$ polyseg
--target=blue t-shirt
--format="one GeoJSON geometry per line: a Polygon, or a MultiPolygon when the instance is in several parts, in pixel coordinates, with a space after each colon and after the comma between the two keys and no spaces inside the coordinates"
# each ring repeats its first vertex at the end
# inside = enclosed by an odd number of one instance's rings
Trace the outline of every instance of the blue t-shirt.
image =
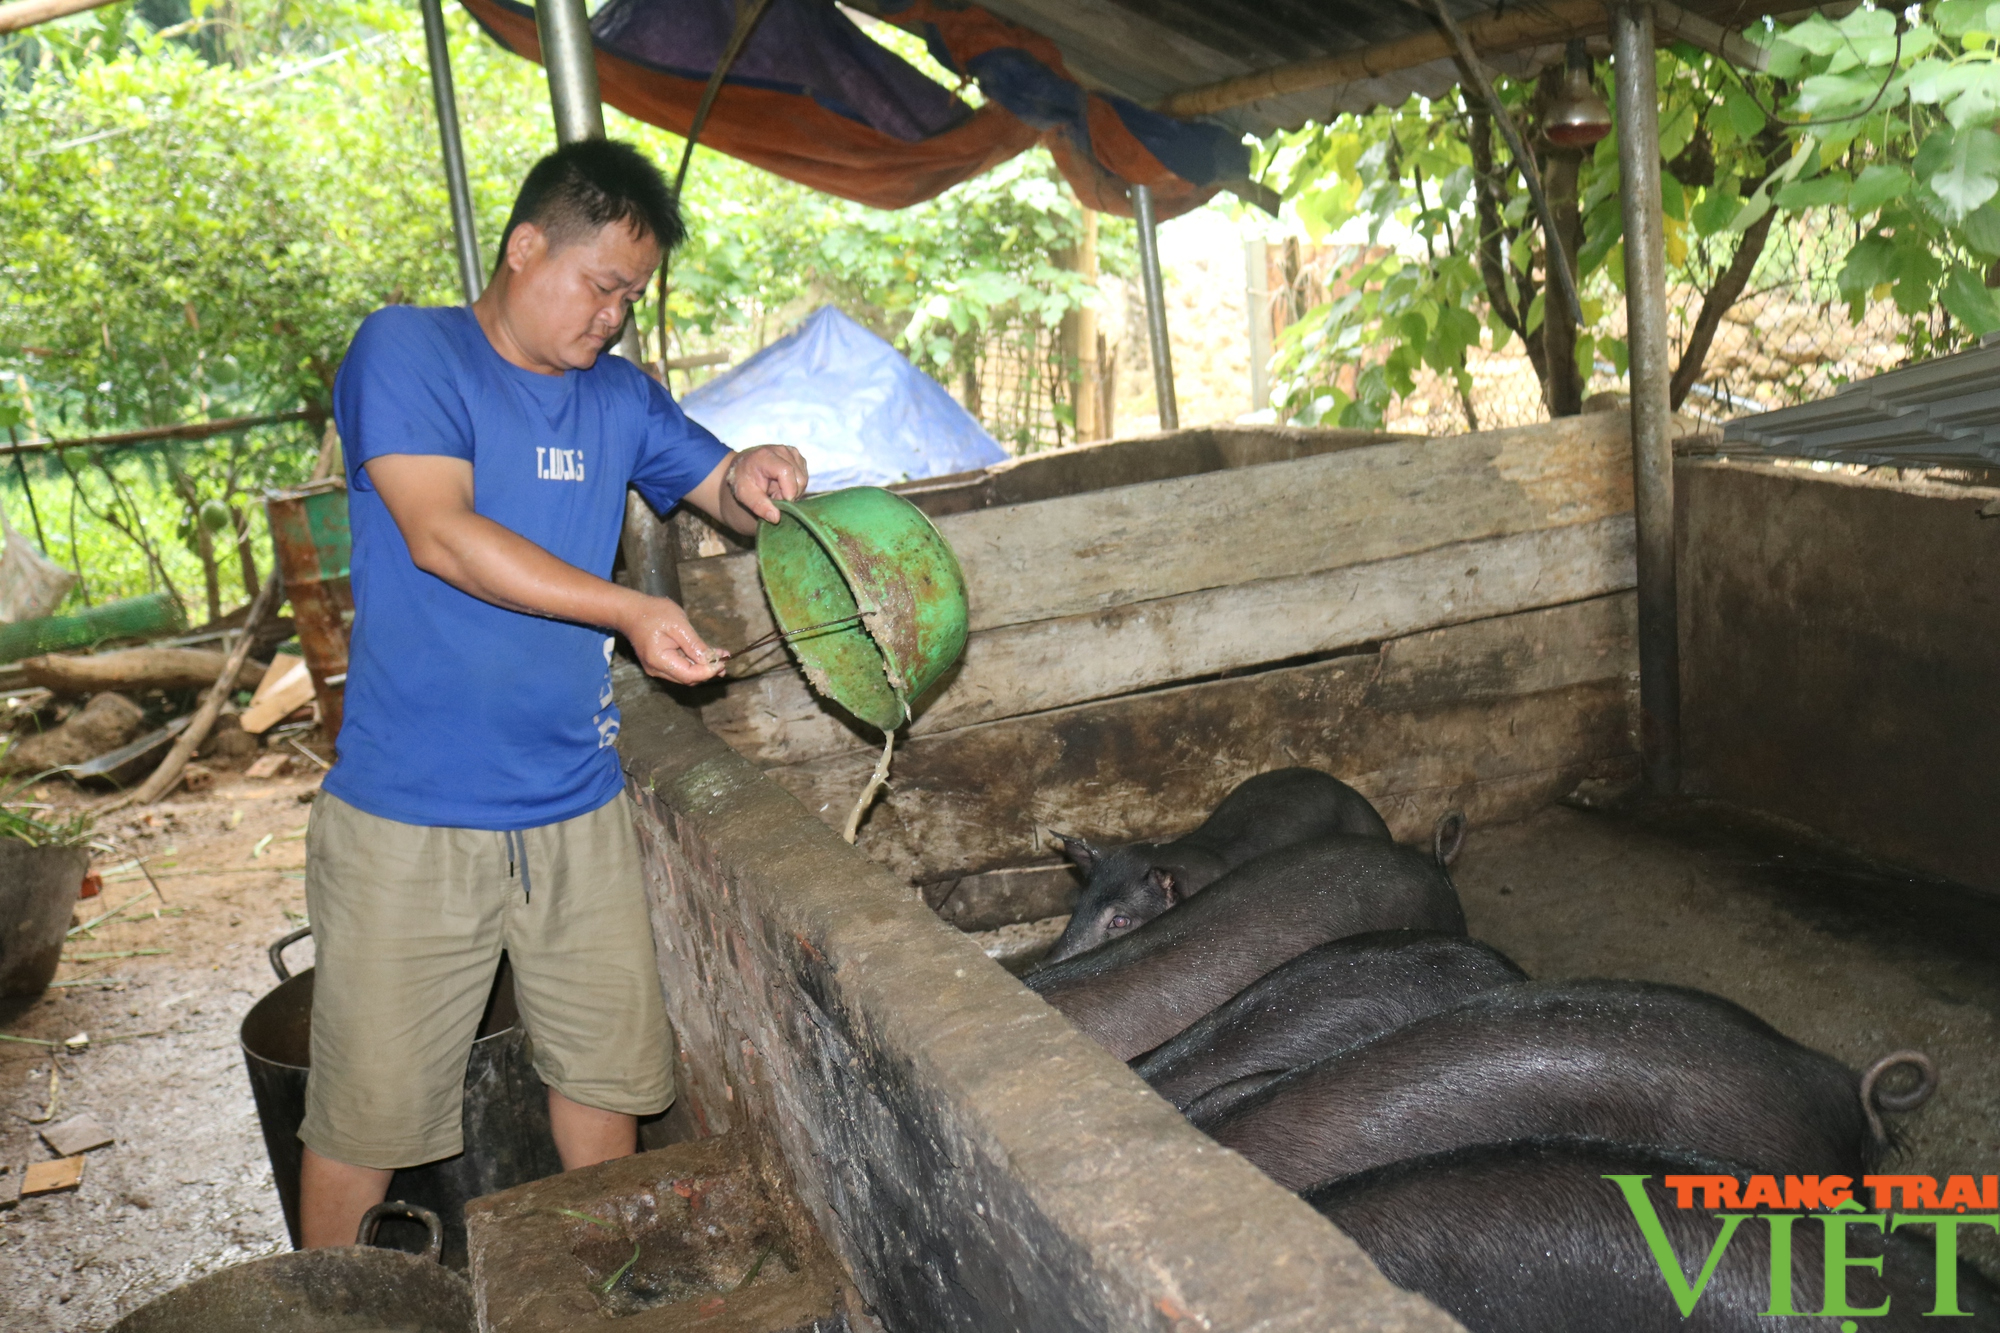
{"type": "Polygon", "coordinates": [[[338,758],[323,787],[361,810],[402,823],[501,830],[532,828],[589,813],[616,797],[623,781],[613,744],[620,725],[609,678],[613,641],[600,629],[501,609],[420,570],[363,466],[380,455],[444,455],[473,463],[475,510],[584,571],[609,578],[621,531],[628,483],[659,512],[670,510],[729,453],[706,429],[688,419],[665,390],[622,357],[603,355],[591,369],[547,377],[517,367],[496,353],[470,309],[398,307],[378,311],[362,323],[334,381],[334,414],[346,456],[355,611],[338,758]]]}

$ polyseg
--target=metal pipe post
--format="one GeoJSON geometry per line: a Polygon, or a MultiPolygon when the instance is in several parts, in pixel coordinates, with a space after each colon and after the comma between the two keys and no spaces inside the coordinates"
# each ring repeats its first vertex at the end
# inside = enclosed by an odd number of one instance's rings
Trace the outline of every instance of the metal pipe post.
{"type": "Polygon", "coordinates": [[[558,143],[566,144],[588,138],[604,138],[600,93],[585,0],[538,0],[535,10],[543,64],[547,72],[558,143]]]}
{"type": "Polygon", "coordinates": [[[1637,545],[1638,618],[1642,755],[1646,782],[1657,795],[1675,795],[1680,781],[1680,689],[1669,346],[1666,303],[1654,24],[1651,0],[1614,0],[1609,5],[1615,65],[1617,131],[1623,213],[1637,545]]]}
{"type": "Polygon", "coordinates": [[[1134,184],[1130,192],[1139,231],[1141,276],[1145,295],[1149,344],[1154,373],[1159,424],[1161,430],[1178,430],[1178,416],[1164,303],[1163,285],[1158,252],[1158,237],[1150,187],[1134,184]]]}
{"type": "MultiPolygon", "coordinates": [[[[547,74],[558,143],[566,144],[605,136],[598,78],[585,0],[538,0],[535,11],[543,64],[547,74]]],[[[613,351],[636,364],[643,360],[636,320],[629,318],[613,351]]]]}
{"type": "Polygon", "coordinates": [[[422,0],[421,9],[444,167],[453,221],[459,274],[467,304],[476,301],[483,290],[484,279],[462,145],[441,0],[422,0]]]}

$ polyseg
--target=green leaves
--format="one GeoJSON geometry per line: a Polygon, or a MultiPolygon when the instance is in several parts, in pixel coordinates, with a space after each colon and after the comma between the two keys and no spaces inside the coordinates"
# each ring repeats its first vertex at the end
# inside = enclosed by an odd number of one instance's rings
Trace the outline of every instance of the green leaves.
{"type": "Polygon", "coordinates": [[[1947,223],[1959,223],[1975,209],[2000,192],[2000,137],[1983,127],[1960,130],[1941,126],[1924,139],[1914,158],[1914,173],[1941,205],[1940,218],[1947,223]]]}
{"type": "Polygon", "coordinates": [[[1983,278],[1977,271],[1965,266],[1956,266],[1951,271],[1942,289],[1941,300],[1947,311],[1978,337],[2000,329],[2000,301],[1993,290],[1985,286],[1983,278]]]}
{"type": "Polygon", "coordinates": [[[1909,189],[1913,181],[1912,173],[1900,166],[1877,164],[1866,167],[1855,180],[1848,193],[1846,207],[1855,217],[1865,217],[1875,212],[1884,205],[1902,197],[1909,189]]]}
{"type": "Polygon", "coordinates": [[[1794,180],[1784,185],[1772,198],[1777,206],[1794,211],[1835,206],[1845,202],[1849,192],[1849,182],[1843,173],[1830,172],[1808,180],[1794,180]]]}
{"type": "Polygon", "coordinates": [[[1963,38],[1975,32],[2000,33],[2000,0],[1945,0],[1933,10],[1932,22],[1940,33],[1950,38],[1963,38]]]}

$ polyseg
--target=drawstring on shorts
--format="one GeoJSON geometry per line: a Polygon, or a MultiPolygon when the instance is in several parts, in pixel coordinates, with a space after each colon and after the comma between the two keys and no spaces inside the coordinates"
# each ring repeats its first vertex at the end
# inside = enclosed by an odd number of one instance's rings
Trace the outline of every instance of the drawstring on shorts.
{"type": "Polygon", "coordinates": [[[503,830],[503,840],[507,853],[509,878],[518,875],[523,887],[524,903],[531,901],[531,884],[525,835],[524,831],[503,830]]]}

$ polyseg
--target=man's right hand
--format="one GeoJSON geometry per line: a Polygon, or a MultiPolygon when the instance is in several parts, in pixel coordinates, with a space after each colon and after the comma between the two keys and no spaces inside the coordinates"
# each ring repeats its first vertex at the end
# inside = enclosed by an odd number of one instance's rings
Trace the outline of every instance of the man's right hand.
{"type": "Polygon", "coordinates": [[[682,684],[697,684],[721,675],[729,653],[708,647],[692,626],[681,607],[668,598],[635,595],[633,606],[617,627],[629,641],[642,667],[648,674],[682,684]]]}

